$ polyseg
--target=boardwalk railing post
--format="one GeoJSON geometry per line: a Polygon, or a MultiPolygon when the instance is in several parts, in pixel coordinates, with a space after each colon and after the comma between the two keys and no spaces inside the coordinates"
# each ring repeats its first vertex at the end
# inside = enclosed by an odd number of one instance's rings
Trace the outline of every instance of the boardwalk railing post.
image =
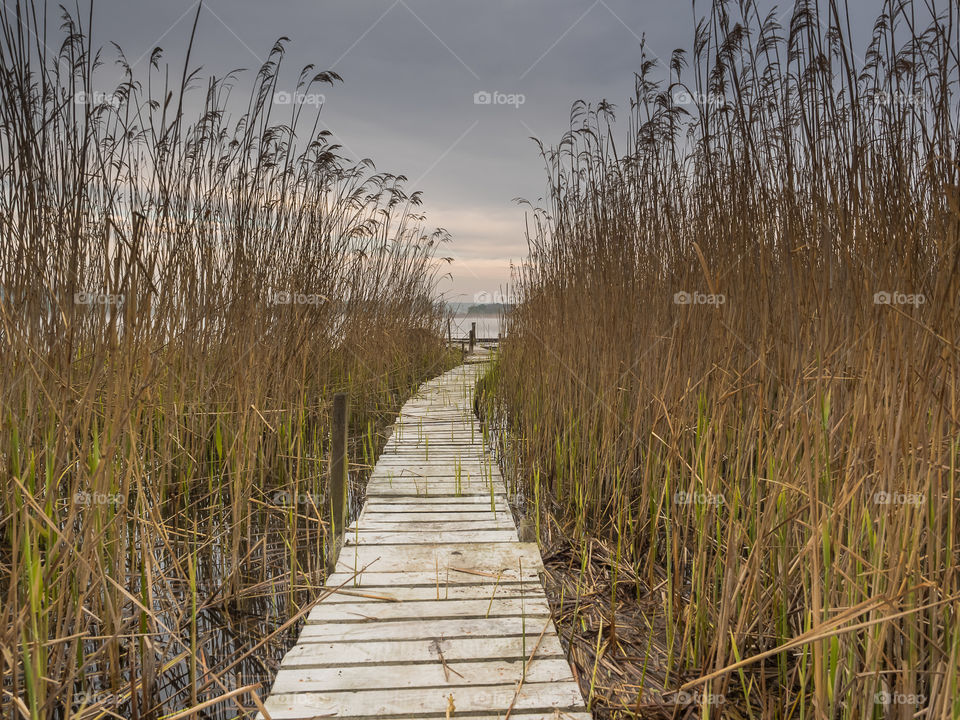
{"type": "Polygon", "coordinates": [[[343,537],[347,515],[348,466],[346,458],[348,413],[347,393],[336,393],[334,397],[331,433],[331,451],[329,465],[329,493],[331,512],[331,529],[326,556],[327,569],[330,574],[334,571],[343,537]]]}
{"type": "Polygon", "coordinates": [[[472,353],[474,352],[476,340],[476,322],[472,322],[470,331],[469,340],[469,352],[472,353]]]}

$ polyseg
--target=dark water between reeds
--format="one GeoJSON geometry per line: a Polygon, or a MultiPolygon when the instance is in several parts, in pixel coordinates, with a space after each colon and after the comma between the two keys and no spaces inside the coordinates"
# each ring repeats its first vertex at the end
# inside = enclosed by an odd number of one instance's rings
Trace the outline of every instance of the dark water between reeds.
{"type": "MultiPolygon", "coordinates": [[[[193,597],[189,585],[180,578],[173,589],[176,605],[154,604],[158,623],[174,632],[129,638],[118,660],[118,667],[90,666],[82,679],[75,684],[72,708],[61,708],[58,718],[76,718],[81,707],[94,705],[124,718],[157,718],[222,696],[233,690],[254,685],[261,700],[267,696],[284,654],[295,644],[303,624],[303,619],[278,632],[286,622],[317,597],[325,579],[323,551],[324,536],[319,523],[306,521],[310,512],[283,490],[264,493],[268,504],[251,515],[242,561],[234,566],[226,542],[214,544],[196,557],[197,605],[195,628],[191,621],[193,597]],[[159,667],[142,668],[143,657],[156,657],[159,667]],[[290,526],[290,515],[293,508],[306,519],[290,526]],[[153,645],[153,652],[144,652],[144,641],[153,645]],[[292,582],[290,568],[297,567],[297,579],[292,582]],[[131,677],[136,686],[135,698],[130,690],[131,677]]],[[[248,692],[216,704],[190,717],[214,720],[256,716],[257,710],[248,692]]],[[[228,534],[230,510],[215,508],[196,512],[205,535],[228,534]]],[[[359,513],[370,468],[350,471],[350,521],[359,513]]],[[[127,590],[137,597],[141,592],[140,577],[130,579],[127,590]]],[[[100,712],[81,717],[104,717],[100,712]]],[[[154,596],[170,598],[170,591],[154,596]]],[[[85,650],[92,653],[94,640],[85,650]]]]}
{"type": "Polygon", "coordinates": [[[502,329],[501,318],[497,315],[481,314],[467,314],[467,315],[454,316],[452,324],[452,334],[455,339],[460,338],[467,337],[471,327],[471,323],[476,322],[477,336],[481,338],[496,338],[502,329]]]}
{"type": "MultiPolygon", "coordinates": [[[[310,496],[311,504],[281,488],[255,489],[249,520],[244,516],[239,563],[233,558],[230,543],[232,521],[229,504],[193,505],[169,518],[164,526],[184,535],[184,541],[171,543],[179,564],[184,566],[191,547],[188,537],[199,532],[202,546],[196,555],[196,621],[192,621],[193,596],[189,584],[170,558],[171,546],[152,549],[158,574],[170,575],[154,590],[157,633],[150,626],[122,639],[120,655],[112,665],[106,661],[88,665],[83,678],[74,684],[72,708],[61,707],[58,718],[76,718],[81,706],[98,706],[99,712],[81,717],[107,717],[102,710],[120,717],[152,720],[218,698],[231,691],[254,685],[261,700],[268,694],[285,653],[295,644],[303,625],[302,618],[280,632],[282,626],[318,597],[325,580],[323,527],[316,521],[314,507],[326,508],[326,498],[310,496]],[[154,658],[155,666],[143,668],[144,658],[154,658]],[[296,568],[296,580],[291,583],[291,568],[296,568]]],[[[350,490],[348,506],[351,521],[360,513],[373,460],[369,450],[358,440],[350,449],[350,490]]],[[[191,717],[216,720],[255,716],[257,710],[249,692],[215,704],[191,717]]],[[[388,414],[378,420],[372,455],[378,457],[385,443],[394,415],[388,414]]],[[[133,597],[142,597],[143,587],[139,572],[130,572],[124,587],[133,597]]],[[[478,324],[478,334],[496,334],[496,317],[491,324],[478,324]]],[[[90,657],[100,641],[91,639],[83,650],[90,657]]],[[[467,330],[472,319],[464,316],[467,330]]]]}

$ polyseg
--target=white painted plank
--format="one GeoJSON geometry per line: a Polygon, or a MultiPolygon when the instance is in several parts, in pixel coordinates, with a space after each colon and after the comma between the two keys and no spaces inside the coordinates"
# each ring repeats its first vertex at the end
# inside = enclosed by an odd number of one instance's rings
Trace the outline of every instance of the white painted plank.
{"type": "MultiPolygon", "coordinates": [[[[557,710],[538,711],[534,710],[520,711],[515,710],[510,715],[511,720],[592,720],[592,716],[586,712],[573,712],[557,710]]],[[[496,712],[491,711],[491,714],[481,715],[472,714],[466,715],[457,714],[453,716],[455,720],[502,720],[505,715],[504,711],[496,712]]],[[[390,720],[423,720],[420,716],[390,716],[390,720]]]]}
{"type": "Polygon", "coordinates": [[[391,602],[358,599],[352,603],[319,603],[308,613],[306,624],[346,622],[389,621],[415,619],[427,620],[462,617],[485,618],[549,614],[549,608],[543,593],[524,598],[508,598],[494,596],[492,600],[486,599],[467,600],[463,599],[450,599],[391,602]]]}
{"type": "Polygon", "coordinates": [[[477,517],[480,513],[497,521],[512,521],[512,514],[504,501],[495,495],[494,502],[495,513],[492,509],[489,497],[485,498],[486,502],[482,502],[477,498],[469,496],[457,498],[431,497],[421,498],[406,498],[391,496],[368,497],[368,506],[360,515],[359,522],[364,522],[367,518],[395,522],[408,515],[412,517],[432,514],[435,520],[447,515],[452,520],[466,521],[484,518],[477,517]]]}
{"type": "MultiPolygon", "coordinates": [[[[515,635],[489,638],[462,637],[458,638],[431,638],[425,637],[412,640],[353,642],[302,642],[289,651],[283,660],[282,667],[344,667],[360,664],[418,663],[438,661],[441,652],[445,661],[450,662],[489,659],[521,660],[529,658],[535,639],[515,635]]],[[[544,635],[535,657],[539,659],[565,657],[556,635],[549,632],[544,635]]]]}
{"type": "Polygon", "coordinates": [[[328,716],[351,717],[412,715],[419,717],[434,715],[445,716],[451,696],[459,718],[463,713],[506,712],[512,702],[516,710],[551,710],[555,708],[583,711],[579,688],[574,681],[546,683],[525,683],[518,694],[514,685],[436,688],[431,691],[415,689],[325,692],[321,693],[283,693],[270,696],[264,705],[274,720],[290,720],[328,716]]]}
{"type": "Polygon", "coordinates": [[[484,454],[482,440],[474,444],[455,439],[451,441],[448,434],[445,442],[438,438],[430,438],[429,442],[402,440],[392,447],[385,447],[380,459],[387,465],[399,464],[400,460],[408,461],[412,464],[444,464],[453,465],[457,463],[485,466],[495,465],[492,459],[484,454]]]}
{"type": "Polygon", "coordinates": [[[451,454],[434,452],[432,447],[430,453],[405,451],[396,452],[387,450],[380,460],[375,468],[377,476],[381,475],[396,474],[406,471],[410,473],[441,472],[445,474],[455,474],[459,465],[463,473],[469,472],[473,474],[490,474],[499,475],[498,468],[492,463],[483,462],[475,456],[460,454],[455,455],[451,454]],[[409,469],[413,466],[418,470],[409,469]]]}
{"type": "Polygon", "coordinates": [[[496,573],[503,570],[521,567],[533,569],[542,569],[542,562],[536,543],[496,544],[486,545],[475,543],[449,543],[445,544],[410,546],[356,546],[346,547],[341,551],[337,567],[338,573],[364,568],[380,572],[402,569],[406,572],[427,571],[452,567],[496,573]]]}
{"type": "Polygon", "coordinates": [[[464,478],[468,477],[487,480],[502,481],[499,473],[491,473],[490,469],[477,465],[462,465],[458,472],[456,464],[448,461],[438,462],[432,465],[422,463],[412,467],[401,460],[394,467],[384,466],[379,466],[371,473],[370,480],[397,480],[409,478],[421,478],[425,477],[442,479],[447,478],[456,479],[459,471],[459,477],[464,478]]]}
{"type": "MultiPolygon", "coordinates": [[[[490,497],[481,498],[473,496],[452,499],[440,497],[408,499],[392,497],[369,497],[362,513],[373,512],[400,512],[404,513],[413,512],[490,512],[490,497]]],[[[508,507],[502,495],[495,495],[495,501],[498,512],[509,511],[508,507]]]]}
{"type": "Polygon", "coordinates": [[[459,463],[455,460],[440,458],[433,460],[425,459],[421,462],[411,463],[409,459],[400,457],[396,455],[387,455],[380,458],[371,477],[388,476],[423,476],[431,474],[440,474],[454,477],[458,471],[462,474],[472,473],[477,475],[490,473],[495,466],[491,463],[469,462],[465,461],[459,463]]]}
{"type": "Polygon", "coordinates": [[[491,510],[491,505],[488,497],[484,503],[472,502],[470,496],[455,498],[432,497],[422,498],[404,498],[392,496],[380,496],[369,499],[371,506],[376,499],[378,506],[365,508],[356,522],[362,524],[368,522],[379,522],[390,523],[407,522],[406,517],[411,523],[436,521],[441,522],[443,518],[448,518],[450,522],[490,521],[507,523],[515,527],[509,508],[496,497],[494,503],[495,511],[491,510]],[[426,500],[441,501],[431,505],[425,504],[426,500]],[[378,504],[389,500],[400,502],[388,504],[378,504]],[[455,509],[457,503],[462,503],[459,510],[455,509]]]}
{"type": "Polygon", "coordinates": [[[510,597],[522,597],[529,598],[542,595],[542,586],[534,581],[524,583],[507,581],[492,584],[460,585],[444,584],[439,587],[435,585],[421,586],[371,586],[367,585],[357,588],[340,588],[323,600],[321,604],[357,602],[358,598],[377,600],[381,602],[398,602],[403,601],[460,599],[471,600],[510,597]]]}
{"type": "Polygon", "coordinates": [[[493,485],[494,494],[502,494],[506,491],[504,484],[498,480],[490,481],[487,477],[463,475],[459,479],[454,476],[409,476],[389,478],[384,477],[371,479],[367,487],[367,495],[372,495],[371,490],[375,488],[417,488],[430,487],[443,488],[448,492],[456,492],[460,487],[465,491],[469,490],[473,492],[482,491],[489,493],[491,484],[493,485]]]}
{"type": "MultiPolygon", "coordinates": [[[[490,493],[485,489],[460,488],[450,487],[439,487],[435,485],[418,486],[410,485],[390,488],[390,486],[370,488],[367,493],[369,498],[403,498],[414,502],[421,498],[427,498],[431,497],[442,499],[449,503],[457,502],[462,498],[473,498],[467,501],[477,505],[486,505],[488,510],[491,504],[490,493]]],[[[494,504],[498,498],[502,501],[506,498],[503,492],[494,492],[494,504]]]]}
{"type": "MultiPolygon", "coordinates": [[[[447,504],[451,506],[445,509],[451,511],[455,511],[451,508],[460,507],[461,511],[473,511],[478,510],[482,511],[487,509],[483,507],[477,508],[470,507],[471,503],[475,505],[484,505],[484,503],[478,499],[462,501],[458,499],[453,501],[449,500],[436,499],[432,500],[422,500],[418,499],[416,502],[423,507],[417,508],[411,508],[411,510],[422,510],[431,509],[427,506],[435,504],[447,504]]],[[[394,504],[402,504],[410,501],[400,499],[382,498],[370,498],[366,504],[364,510],[368,507],[378,508],[388,506],[394,504]]]]}
{"type": "Polygon", "coordinates": [[[484,619],[469,618],[429,620],[400,620],[387,622],[306,624],[303,628],[300,636],[302,641],[364,641],[377,640],[384,641],[421,639],[425,637],[493,637],[525,635],[534,643],[547,620],[545,616],[532,614],[527,617],[503,617],[484,619]]]}
{"type": "MultiPolygon", "coordinates": [[[[381,664],[352,667],[300,668],[283,668],[278,672],[271,693],[323,692],[353,690],[372,690],[394,688],[419,688],[430,689],[439,687],[473,685],[499,685],[517,683],[524,674],[524,660],[493,660],[449,663],[445,666],[437,657],[433,662],[419,664],[412,668],[409,664],[381,664]]],[[[563,657],[536,659],[530,663],[525,676],[525,682],[535,683],[573,681],[573,676],[569,665],[563,657]]]]}
{"type": "Polygon", "coordinates": [[[413,527],[421,527],[426,530],[443,529],[515,529],[511,516],[504,513],[494,514],[488,510],[482,513],[465,513],[421,512],[399,513],[370,513],[362,516],[347,532],[352,532],[357,526],[362,530],[401,530],[413,527]]]}
{"type": "Polygon", "coordinates": [[[385,446],[380,460],[393,460],[399,455],[430,455],[434,462],[444,458],[457,458],[470,459],[479,464],[493,464],[492,458],[485,453],[483,433],[479,431],[473,433],[454,430],[444,429],[428,432],[422,432],[415,428],[403,428],[395,431],[391,439],[395,440],[392,447],[385,446]]]}
{"type": "MultiPolygon", "coordinates": [[[[420,485],[405,484],[369,486],[367,493],[370,498],[382,496],[393,497],[408,497],[415,500],[420,497],[437,497],[448,498],[448,502],[455,502],[458,498],[470,497],[487,500],[486,505],[490,505],[490,491],[486,487],[463,485],[459,487],[452,484],[425,483],[420,485]]],[[[505,496],[502,490],[495,490],[493,496],[505,496]]]]}
{"type": "Polygon", "coordinates": [[[498,479],[491,480],[485,476],[475,475],[463,475],[459,478],[452,475],[441,475],[419,476],[409,475],[401,477],[379,477],[371,479],[367,487],[367,494],[370,495],[370,488],[422,487],[426,485],[432,487],[445,487],[451,492],[456,492],[458,484],[465,490],[469,489],[473,491],[482,490],[488,492],[492,483],[495,494],[503,494],[506,486],[498,479]]]}
{"type": "MultiPolygon", "coordinates": [[[[380,478],[370,481],[367,487],[366,493],[369,497],[376,494],[373,490],[386,490],[409,489],[416,492],[423,488],[441,490],[445,493],[452,495],[457,493],[464,494],[490,494],[491,481],[481,477],[469,477],[465,476],[458,479],[454,477],[416,477],[410,476],[402,478],[380,478]]],[[[505,495],[505,487],[499,480],[492,481],[493,495],[505,495]]]]}
{"type": "MultiPolygon", "coordinates": [[[[409,501],[416,501],[421,498],[434,498],[445,499],[447,503],[456,502],[462,498],[473,498],[472,503],[479,505],[486,505],[489,510],[491,502],[489,490],[461,488],[459,494],[456,488],[452,487],[447,488],[430,485],[418,487],[412,486],[369,488],[368,493],[368,498],[405,498],[409,501]]],[[[506,497],[504,493],[495,493],[493,498],[502,500],[506,497]]]]}
{"type": "Polygon", "coordinates": [[[398,474],[390,476],[384,475],[372,476],[369,481],[368,487],[381,485],[386,486],[396,486],[402,484],[422,484],[427,481],[432,484],[445,483],[453,487],[458,481],[463,484],[469,483],[486,488],[492,483],[496,492],[503,492],[504,483],[498,476],[492,479],[485,474],[464,472],[458,477],[455,473],[409,474],[402,475],[398,474]]]}
{"type": "Polygon", "coordinates": [[[478,433],[474,439],[458,437],[456,432],[452,441],[449,433],[433,435],[404,431],[394,447],[386,448],[377,463],[383,461],[385,466],[397,465],[402,461],[409,461],[414,464],[447,464],[452,465],[457,463],[487,466],[495,464],[489,456],[484,455],[482,436],[478,433]]]}
{"type": "Polygon", "coordinates": [[[483,431],[480,423],[475,423],[472,428],[469,422],[459,422],[455,420],[443,422],[438,421],[410,422],[405,421],[399,426],[394,425],[394,432],[390,439],[396,439],[397,444],[416,443],[423,443],[426,438],[432,443],[435,438],[439,442],[446,442],[452,446],[459,441],[462,445],[457,447],[472,447],[478,439],[482,441],[483,437],[483,431]]]}
{"type": "Polygon", "coordinates": [[[406,530],[355,530],[345,536],[345,545],[368,545],[419,544],[465,542],[476,543],[496,543],[519,542],[516,530],[489,529],[419,530],[412,529],[406,530]]]}
{"type": "Polygon", "coordinates": [[[436,449],[431,442],[430,452],[405,447],[401,449],[386,449],[380,459],[383,463],[381,467],[381,472],[390,471],[399,472],[406,464],[418,466],[435,466],[439,468],[446,468],[455,471],[457,465],[472,470],[481,470],[488,473],[495,467],[494,463],[483,460],[477,453],[452,453],[436,449]]]}
{"type": "MultiPolygon", "coordinates": [[[[503,516],[496,518],[488,511],[483,513],[413,513],[395,514],[388,516],[369,515],[357,524],[360,531],[403,531],[415,528],[426,530],[514,530],[515,528],[511,518],[503,516]]],[[[352,526],[347,530],[348,534],[353,532],[357,526],[352,526]]]]}
{"type": "MultiPolygon", "coordinates": [[[[381,587],[386,585],[401,586],[432,586],[480,584],[493,586],[499,578],[499,582],[520,580],[521,576],[518,568],[507,568],[496,572],[479,571],[463,572],[469,568],[444,568],[438,572],[433,569],[426,571],[405,571],[401,568],[390,571],[379,571],[372,568],[365,571],[355,573],[352,569],[332,574],[327,580],[326,586],[337,587],[345,582],[344,589],[355,589],[359,587],[381,587]]],[[[528,582],[539,582],[539,568],[523,566],[522,580],[528,582]]]]}
{"type": "MultiPolygon", "coordinates": [[[[509,717],[513,720],[592,720],[592,716],[586,712],[573,712],[557,710],[538,711],[534,710],[519,711],[515,709],[509,717]]],[[[491,714],[481,715],[472,714],[466,715],[456,714],[453,720],[502,720],[505,715],[504,711],[496,712],[491,711],[491,714]]],[[[405,716],[390,716],[390,720],[423,720],[420,716],[403,715],[405,716]]]]}

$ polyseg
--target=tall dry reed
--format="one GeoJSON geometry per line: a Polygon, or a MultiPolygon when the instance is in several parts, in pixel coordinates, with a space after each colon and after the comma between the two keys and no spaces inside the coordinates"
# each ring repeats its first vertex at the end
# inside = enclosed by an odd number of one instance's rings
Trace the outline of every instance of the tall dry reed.
{"type": "MultiPolygon", "coordinates": [[[[0,234],[0,670],[3,717],[157,717],[205,703],[204,717],[233,717],[256,702],[246,688],[263,695],[289,633],[277,634],[323,583],[328,432],[332,393],[350,392],[352,455],[358,479],[383,443],[376,431],[416,384],[446,363],[443,310],[435,300],[435,252],[447,235],[425,232],[419,194],[404,190],[404,179],[345,159],[309,105],[277,103],[286,40],[278,41],[254,78],[239,118],[228,114],[240,86],[237,73],[204,80],[192,68],[189,50],[180,73],[165,66],[159,49],[136,71],[117,48],[115,66],[91,46],[89,23],[68,13],[48,18],[45,5],[18,1],[0,9],[0,234]],[[118,71],[121,79],[108,93],[101,89],[118,71]]],[[[307,67],[295,88],[308,97],[340,77],[307,67]]]]}
{"type": "MultiPolygon", "coordinates": [[[[488,401],[510,432],[509,454],[537,529],[560,525],[587,554],[589,537],[602,538],[636,585],[612,586],[607,602],[615,609],[629,598],[657,609],[635,623],[650,640],[636,676],[612,676],[600,717],[669,716],[691,710],[703,717],[796,718],[960,717],[960,212],[958,188],[960,21],[955,3],[900,2],[885,2],[862,59],[852,39],[848,8],[841,0],[801,0],[780,22],[744,2],[714,2],[696,30],[693,52],[676,51],[665,68],[645,55],[637,75],[625,144],[617,143],[611,104],[574,105],[569,134],[544,152],[550,192],[547,207],[534,211],[528,260],[516,282],[523,301],[512,314],[488,401]]],[[[614,611],[591,642],[616,663],[625,631],[614,611]]]]}

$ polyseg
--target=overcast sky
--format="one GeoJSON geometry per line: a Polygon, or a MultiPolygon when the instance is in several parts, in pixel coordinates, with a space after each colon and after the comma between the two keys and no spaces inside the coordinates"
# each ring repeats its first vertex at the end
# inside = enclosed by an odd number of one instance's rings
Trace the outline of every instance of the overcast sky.
{"type": "MultiPolygon", "coordinates": [[[[606,98],[624,111],[640,61],[640,39],[646,37],[648,53],[667,60],[673,48],[692,46],[695,9],[687,0],[242,0],[204,0],[192,66],[202,66],[202,75],[222,75],[234,68],[249,68],[239,86],[246,88],[277,37],[290,37],[283,76],[292,91],[301,67],[312,62],[318,70],[336,70],[346,82],[318,89],[326,98],[320,117],[349,157],[374,159],[378,169],[408,176],[412,189],[423,190],[429,226],[444,226],[454,237],[446,253],[456,258],[450,268],[453,278],[441,284],[449,299],[472,301],[477,292],[496,293],[509,280],[509,264],[525,257],[524,210],[513,199],[520,197],[536,202],[545,191],[543,166],[531,135],[553,145],[568,126],[570,105],[579,98],[593,102],[606,98]],[[475,95],[481,92],[523,96],[523,102],[476,104],[475,95]]],[[[178,76],[196,8],[195,1],[97,0],[94,5],[94,44],[100,46],[117,41],[131,62],[140,58],[137,69],[145,73],[150,50],[159,45],[178,76]]],[[[868,29],[882,0],[856,0],[853,4],[868,29]]],[[[703,1],[697,3],[698,15],[707,9],[703,1]]],[[[779,3],[787,13],[792,3],[779,3]]]]}

